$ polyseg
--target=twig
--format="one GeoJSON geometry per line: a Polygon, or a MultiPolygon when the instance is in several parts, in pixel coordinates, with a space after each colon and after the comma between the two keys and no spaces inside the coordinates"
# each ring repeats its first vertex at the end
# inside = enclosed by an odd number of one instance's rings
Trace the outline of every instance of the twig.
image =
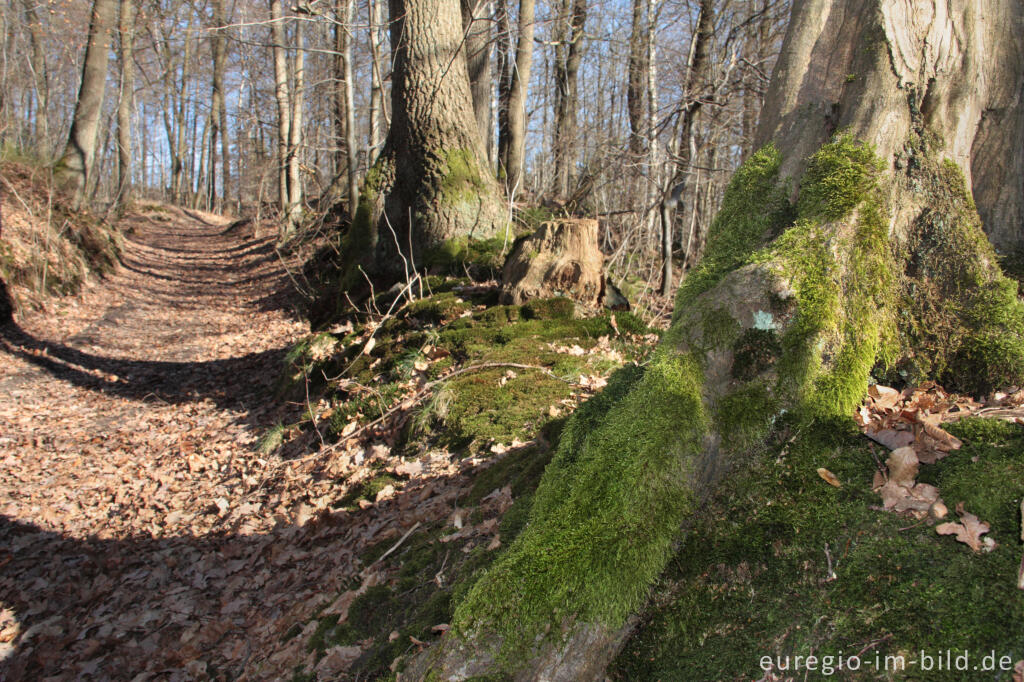
{"type": "Polygon", "coordinates": [[[382,555],[363,570],[364,575],[370,568],[378,564],[395,551],[404,543],[421,524],[423,522],[417,521],[393,546],[382,555]]]}

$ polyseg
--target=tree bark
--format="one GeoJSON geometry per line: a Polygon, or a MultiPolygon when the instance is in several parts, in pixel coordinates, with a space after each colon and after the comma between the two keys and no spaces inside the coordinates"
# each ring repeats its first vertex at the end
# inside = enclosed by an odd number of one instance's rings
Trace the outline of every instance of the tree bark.
{"type": "Polygon", "coordinates": [[[208,202],[210,206],[216,206],[216,210],[223,210],[230,192],[230,149],[227,126],[227,111],[224,93],[224,76],[226,65],[226,15],[224,7],[224,0],[212,0],[212,21],[215,29],[212,45],[213,68],[211,100],[209,154],[208,202]],[[219,200],[216,190],[216,163],[218,141],[221,148],[221,191],[219,200]]]}
{"type": "Polygon", "coordinates": [[[282,221],[282,231],[287,234],[295,227],[291,222],[292,214],[290,184],[291,152],[292,106],[288,74],[288,59],[285,43],[285,27],[281,0],[270,0],[272,50],[275,84],[275,98],[278,116],[278,191],[282,221]]]}
{"type": "Polygon", "coordinates": [[[22,0],[29,37],[31,52],[30,60],[33,73],[37,104],[36,123],[36,141],[41,157],[49,162],[51,151],[49,137],[49,74],[46,61],[43,29],[35,10],[35,0],[22,0]]]}
{"type": "MultiPolygon", "coordinates": [[[[1011,216],[1021,202],[1022,110],[1024,7],[1014,0],[942,0],[923,4],[883,0],[797,0],[762,115],[759,150],[735,173],[708,236],[707,255],[679,289],[671,327],[645,370],[623,370],[571,419],[534,497],[529,524],[457,607],[448,636],[412,666],[412,678],[465,679],[474,675],[503,675],[522,680],[599,679],[668,560],[682,524],[721,477],[761,455],[780,415],[799,420],[849,418],[861,402],[873,374],[940,380],[953,390],[977,394],[1024,381],[1024,307],[1017,298],[1017,284],[1002,276],[978,215],[1011,216]]],[[[989,222],[993,236],[1020,228],[989,222]]]]}
{"type": "Polygon", "coordinates": [[[343,244],[351,276],[345,284],[356,287],[362,279],[358,266],[382,279],[398,277],[411,265],[428,260],[447,242],[488,238],[506,229],[508,221],[496,181],[487,169],[484,146],[474,116],[463,42],[461,9],[457,0],[391,0],[391,39],[394,55],[392,94],[392,123],[384,149],[365,179],[356,218],[343,244]]]}
{"type": "Polygon", "coordinates": [[[133,0],[121,0],[119,24],[120,42],[119,64],[120,68],[120,83],[117,116],[118,178],[116,204],[123,206],[131,200],[132,143],[131,138],[131,114],[134,108],[134,66],[133,57],[135,22],[135,13],[133,0]]]}
{"type": "Polygon", "coordinates": [[[587,12],[587,0],[562,0],[562,31],[556,50],[555,70],[556,92],[554,145],[555,165],[555,195],[561,201],[568,197],[572,171],[576,132],[578,97],[577,86],[579,69],[581,64],[584,44],[584,30],[587,12]]]}
{"type": "Polygon", "coordinates": [[[632,19],[629,49],[627,93],[627,110],[630,128],[629,148],[632,155],[639,159],[644,151],[645,137],[643,133],[645,96],[644,82],[647,72],[645,39],[648,34],[648,27],[645,22],[644,11],[648,0],[632,0],[632,19]]]}
{"type": "MultiPolygon", "coordinates": [[[[355,128],[355,111],[352,60],[352,27],[354,19],[355,0],[342,0],[338,3],[336,21],[334,25],[335,51],[335,134],[337,151],[335,165],[337,170],[336,185],[344,175],[346,191],[345,196],[349,216],[354,216],[358,199],[358,167],[355,128]]],[[[334,190],[334,200],[340,200],[340,190],[334,190]]],[[[371,91],[371,107],[374,95],[371,91]]]]}
{"type": "Polygon", "coordinates": [[[54,168],[56,181],[73,195],[73,202],[77,206],[83,203],[89,173],[94,163],[98,131],[104,99],[112,31],[117,11],[117,0],[94,0],[80,88],[68,140],[63,155],[54,168]]]}
{"type": "Polygon", "coordinates": [[[490,64],[491,26],[492,17],[488,16],[489,4],[486,0],[460,0],[465,44],[466,61],[469,75],[474,114],[481,139],[485,142],[485,149],[492,134],[490,121],[491,89],[490,64]]]}
{"type": "Polygon", "coordinates": [[[512,201],[522,189],[525,167],[525,143],[527,119],[526,102],[532,66],[535,19],[535,0],[521,0],[518,19],[518,37],[515,60],[510,66],[511,71],[508,82],[507,119],[508,136],[502,164],[505,170],[508,195],[512,201]]]}
{"type": "Polygon", "coordinates": [[[368,4],[371,57],[371,84],[369,118],[369,140],[370,152],[369,157],[372,162],[383,144],[384,138],[388,124],[388,119],[383,84],[383,33],[385,21],[384,8],[384,0],[369,0],[368,4]]]}

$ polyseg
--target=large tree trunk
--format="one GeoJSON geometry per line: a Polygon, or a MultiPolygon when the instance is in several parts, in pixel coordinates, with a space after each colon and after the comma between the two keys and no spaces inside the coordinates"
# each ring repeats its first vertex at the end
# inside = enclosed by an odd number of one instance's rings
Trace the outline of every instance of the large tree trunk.
{"type": "Polygon", "coordinates": [[[672,326],[647,368],[624,370],[571,420],[536,494],[528,526],[457,607],[449,636],[413,668],[447,680],[503,673],[519,679],[597,679],[671,554],[673,540],[699,500],[721,476],[756,457],[782,412],[804,419],[850,416],[862,399],[873,372],[916,381],[931,377],[959,391],[978,393],[1024,381],[1024,308],[1017,300],[1017,285],[1000,274],[969,190],[994,237],[1014,238],[1020,231],[1021,169],[1024,7],[1014,0],[939,0],[933,4],[867,0],[798,0],[768,95],[760,129],[761,148],[735,173],[708,236],[707,255],[679,289],[672,326]]]}
{"type": "Polygon", "coordinates": [[[87,185],[87,176],[94,163],[98,130],[103,107],[112,31],[117,13],[118,0],[94,0],[80,88],[68,140],[63,154],[55,167],[55,180],[68,191],[72,193],[76,206],[82,203],[87,185]]]}
{"type": "Polygon", "coordinates": [[[356,266],[383,279],[400,275],[409,266],[435,254],[447,242],[491,237],[506,229],[508,221],[496,181],[487,168],[485,150],[475,121],[463,43],[462,19],[458,0],[391,0],[391,34],[394,57],[392,96],[392,123],[383,151],[365,179],[358,212],[343,245],[351,278],[344,284],[356,286],[363,279],[356,266]]]}

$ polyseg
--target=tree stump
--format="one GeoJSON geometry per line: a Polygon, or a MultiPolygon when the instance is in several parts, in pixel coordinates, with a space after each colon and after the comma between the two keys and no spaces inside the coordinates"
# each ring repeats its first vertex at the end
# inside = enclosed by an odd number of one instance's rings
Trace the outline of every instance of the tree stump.
{"type": "Polygon", "coordinates": [[[597,219],[563,219],[544,222],[534,234],[518,242],[506,262],[503,271],[502,303],[518,305],[532,299],[566,296],[584,307],[594,308],[600,306],[604,293],[604,257],[599,248],[597,219]]]}

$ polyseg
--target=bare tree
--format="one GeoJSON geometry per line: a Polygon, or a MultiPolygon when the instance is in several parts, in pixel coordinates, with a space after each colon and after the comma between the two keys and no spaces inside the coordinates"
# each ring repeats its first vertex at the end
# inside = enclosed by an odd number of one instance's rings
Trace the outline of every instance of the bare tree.
{"type": "Polygon", "coordinates": [[[117,13],[117,0],[94,0],[92,10],[86,54],[83,63],[81,83],[75,109],[74,117],[65,149],[55,168],[55,179],[73,194],[75,205],[84,202],[89,172],[95,160],[97,136],[102,110],[106,85],[111,33],[117,13]]]}

